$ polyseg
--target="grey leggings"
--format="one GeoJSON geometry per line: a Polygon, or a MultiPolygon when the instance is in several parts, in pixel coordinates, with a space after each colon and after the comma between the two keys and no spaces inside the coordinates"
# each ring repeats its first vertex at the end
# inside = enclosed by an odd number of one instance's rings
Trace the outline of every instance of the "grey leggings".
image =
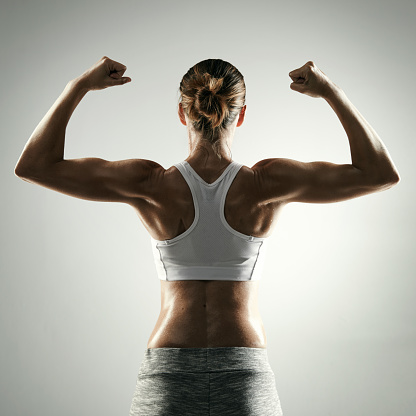
{"type": "Polygon", "coordinates": [[[158,348],[146,350],[139,372],[130,411],[131,416],[282,416],[282,411],[275,384],[274,374],[269,364],[266,349],[242,347],[220,347],[218,348],[158,348]]]}

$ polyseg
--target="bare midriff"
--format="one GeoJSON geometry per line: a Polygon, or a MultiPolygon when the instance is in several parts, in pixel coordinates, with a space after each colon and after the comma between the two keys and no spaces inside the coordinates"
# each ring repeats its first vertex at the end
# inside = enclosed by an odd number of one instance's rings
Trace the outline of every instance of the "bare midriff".
{"type": "Polygon", "coordinates": [[[161,281],[161,309],[158,319],[147,344],[147,348],[198,348],[221,347],[241,347],[266,348],[266,336],[258,307],[258,281],[251,282],[221,281],[216,280],[204,281],[192,280],[190,281],[161,281]]]}

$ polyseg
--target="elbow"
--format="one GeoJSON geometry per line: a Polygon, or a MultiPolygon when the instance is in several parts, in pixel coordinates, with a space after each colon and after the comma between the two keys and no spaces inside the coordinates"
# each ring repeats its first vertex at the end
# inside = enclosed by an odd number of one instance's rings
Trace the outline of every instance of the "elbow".
{"type": "Polygon", "coordinates": [[[386,185],[388,185],[390,187],[395,185],[400,182],[401,179],[398,171],[394,166],[393,168],[390,172],[390,173],[386,179],[386,185]]]}
{"type": "Polygon", "coordinates": [[[381,190],[388,189],[399,183],[401,179],[399,173],[396,169],[393,169],[387,176],[385,172],[384,173],[384,174],[379,176],[375,182],[377,188],[381,190]]]}
{"type": "Polygon", "coordinates": [[[361,170],[362,177],[362,184],[374,191],[380,191],[388,189],[399,183],[401,179],[398,171],[393,165],[387,169],[385,168],[381,170],[379,169],[370,171],[366,170],[361,170]]]}
{"type": "Polygon", "coordinates": [[[18,163],[17,163],[16,167],[15,165],[14,173],[16,176],[23,179],[26,175],[27,177],[27,171],[25,167],[18,163]]]}
{"type": "Polygon", "coordinates": [[[16,167],[15,165],[14,173],[17,177],[24,180],[28,180],[32,175],[33,177],[33,171],[26,166],[20,163],[17,163],[16,167]]]}
{"type": "Polygon", "coordinates": [[[390,181],[391,185],[391,186],[395,185],[399,183],[401,179],[398,171],[396,170],[395,170],[390,181]]]}

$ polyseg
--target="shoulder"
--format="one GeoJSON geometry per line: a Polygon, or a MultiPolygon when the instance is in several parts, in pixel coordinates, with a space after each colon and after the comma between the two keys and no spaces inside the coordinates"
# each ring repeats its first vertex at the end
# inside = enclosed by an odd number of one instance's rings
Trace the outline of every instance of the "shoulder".
{"type": "Polygon", "coordinates": [[[284,182],[286,183],[300,180],[312,170],[317,162],[311,163],[285,158],[272,158],[262,160],[256,163],[252,168],[257,179],[262,183],[266,183],[272,181],[275,185],[276,181],[281,183],[284,182]]]}
{"type": "Polygon", "coordinates": [[[186,198],[190,195],[190,190],[186,181],[179,170],[173,165],[166,169],[154,162],[149,164],[147,168],[149,172],[148,181],[149,187],[148,194],[156,204],[164,204],[169,201],[186,198]]]}
{"type": "Polygon", "coordinates": [[[116,176],[117,174],[120,178],[119,182],[123,182],[126,186],[131,187],[131,195],[151,200],[155,190],[163,181],[166,170],[163,166],[156,162],[145,159],[129,159],[125,160],[111,162],[107,162],[116,176]]]}
{"type": "Polygon", "coordinates": [[[131,174],[136,176],[139,181],[141,180],[146,181],[152,182],[156,181],[157,182],[163,180],[164,176],[167,171],[163,166],[156,162],[151,160],[143,159],[132,159],[129,167],[131,174]]]}
{"type": "Polygon", "coordinates": [[[131,173],[136,173],[136,174],[145,176],[158,175],[162,174],[166,171],[164,167],[158,163],[151,160],[143,159],[131,159],[124,161],[126,164],[126,168],[131,170],[131,173]]]}
{"type": "Polygon", "coordinates": [[[306,163],[291,159],[283,158],[268,158],[270,159],[265,159],[258,162],[251,168],[258,174],[270,175],[274,175],[278,173],[283,174],[289,174],[295,170],[298,170],[306,167],[306,163]]]}
{"type": "Polygon", "coordinates": [[[283,158],[271,158],[259,161],[251,168],[256,186],[261,197],[266,202],[275,202],[277,201],[284,202],[289,199],[291,195],[298,186],[298,184],[304,182],[310,169],[310,164],[291,159],[283,158]]]}

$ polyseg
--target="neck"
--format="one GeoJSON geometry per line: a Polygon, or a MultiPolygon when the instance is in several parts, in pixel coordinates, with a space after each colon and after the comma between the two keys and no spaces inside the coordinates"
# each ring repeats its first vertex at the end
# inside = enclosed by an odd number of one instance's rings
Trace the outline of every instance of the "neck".
{"type": "Polygon", "coordinates": [[[198,163],[216,165],[221,165],[225,163],[230,163],[232,159],[231,149],[228,143],[220,139],[216,146],[215,150],[209,142],[202,140],[196,143],[192,143],[190,146],[190,151],[187,160],[192,160],[198,163]]]}
{"type": "Polygon", "coordinates": [[[202,139],[200,134],[199,134],[192,129],[188,131],[189,145],[189,154],[187,161],[191,160],[198,164],[206,164],[218,166],[220,165],[229,164],[232,160],[231,147],[235,130],[229,131],[224,136],[219,139],[215,146],[215,151],[211,143],[202,139]]]}

